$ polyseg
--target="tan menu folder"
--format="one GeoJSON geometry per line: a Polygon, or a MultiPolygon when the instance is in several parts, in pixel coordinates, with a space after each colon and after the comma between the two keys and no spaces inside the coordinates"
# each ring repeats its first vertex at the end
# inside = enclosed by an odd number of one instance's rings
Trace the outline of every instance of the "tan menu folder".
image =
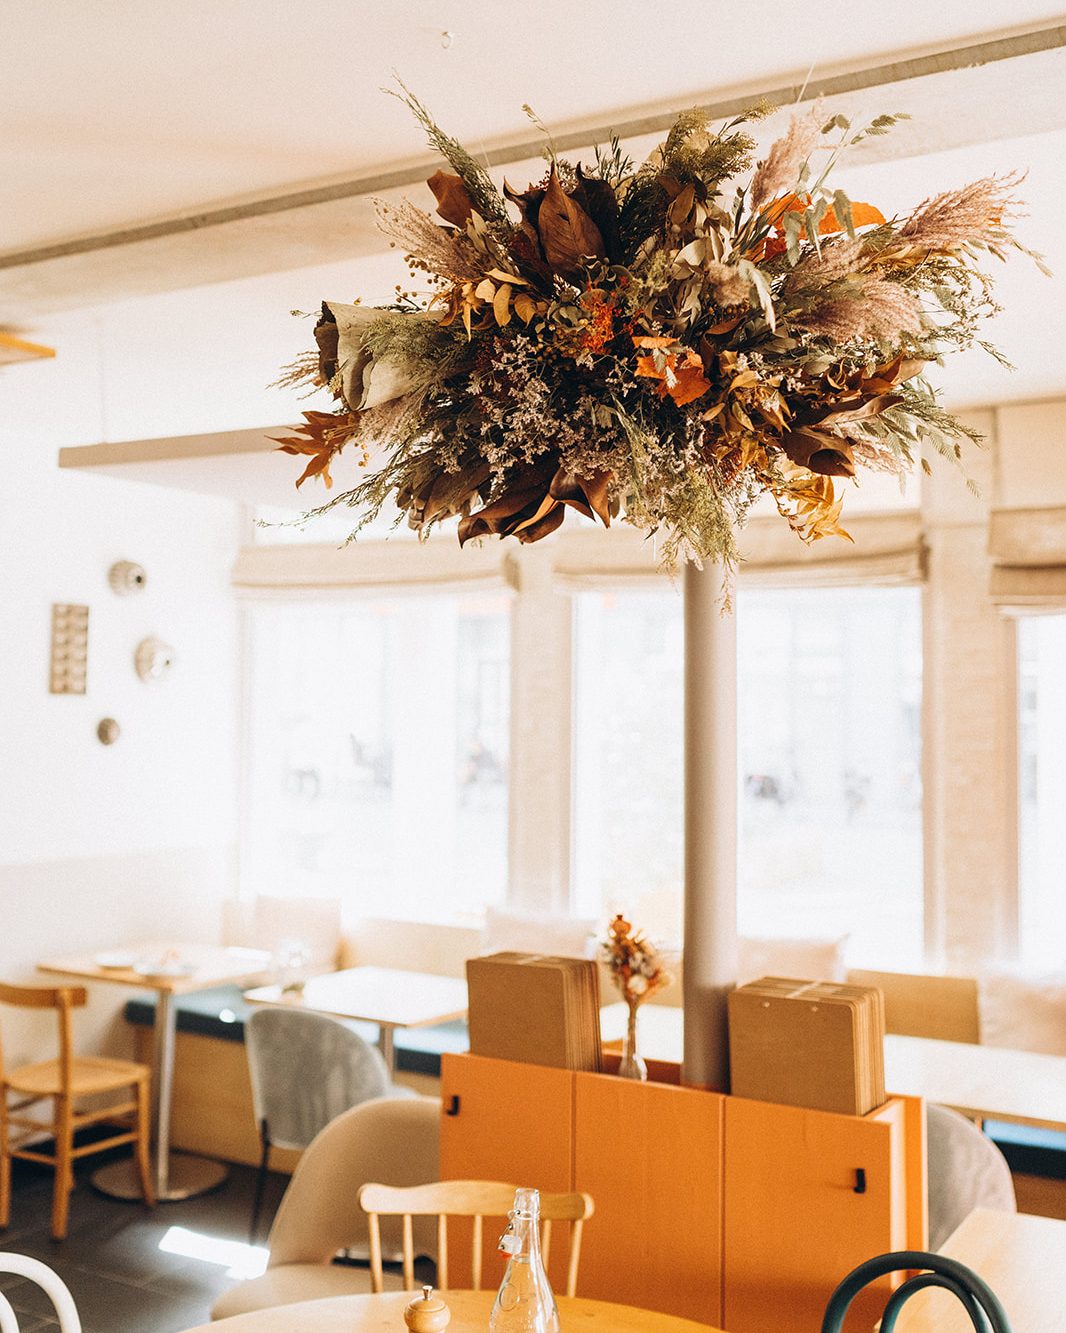
{"type": "Polygon", "coordinates": [[[599,975],[596,963],[590,960],[513,952],[503,952],[467,960],[469,1040],[471,1054],[575,1070],[599,1072],[601,1068],[599,1017],[599,975]]]}
{"type": "Polygon", "coordinates": [[[732,1094],[742,1097],[862,1116],[884,1102],[884,995],[876,988],[782,978],[764,978],[736,989],[729,997],[729,1033],[732,1094]]]}

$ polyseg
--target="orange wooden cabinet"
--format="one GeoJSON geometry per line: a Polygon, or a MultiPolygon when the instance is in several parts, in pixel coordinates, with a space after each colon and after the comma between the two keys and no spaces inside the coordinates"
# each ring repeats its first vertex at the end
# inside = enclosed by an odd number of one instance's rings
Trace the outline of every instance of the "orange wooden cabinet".
{"type": "MultiPolygon", "coordinates": [[[[840,1115],[729,1097],[725,1099],[723,1325],[733,1333],[765,1333],[775,1329],[818,1332],[829,1294],[838,1281],[863,1260],[893,1249],[925,1248],[924,1206],[908,1209],[908,1156],[924,1160],[924,1145],[908,1145],[908,1119],[903,1101],[894,1099],[864,1118],[840,1115]]],[[[883,1309],[890,1283],[887,1278],[880,1291],[870,1289],[855,1301],[848,1327],[871,1329],[883,1309]]]]}
{"type": "MultiPolygon", "coordinates": [[[[838,1281],[862,1260],[894,1248],[922,1248],[926,1240],[923,1118],[919,1101],[896,1098],[862,1118],[747,1101],[711,1092],[459,1055],[443,1057],[442,1177],[496,1178],[553,1190],[583,1190],[593,1197],[597,1212],[585,1226],[578,1290],[582,1296],[608,1299],[722,1326],[734,1333],[818,1333],[826,1300],[838,1281]]],[[[553,1253],[549,1274],[557,1290],[562,1287],[561,1255],[553,1253]]],[[[486,1285],[500,1268],[485,1266],[486,1285]]]]}

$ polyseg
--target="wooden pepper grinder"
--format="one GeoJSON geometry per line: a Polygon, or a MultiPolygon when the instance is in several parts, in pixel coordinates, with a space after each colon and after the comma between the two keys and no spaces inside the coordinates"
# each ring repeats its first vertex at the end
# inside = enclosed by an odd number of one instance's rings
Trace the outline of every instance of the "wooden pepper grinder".
{"type": "Polygon", "coordinates": [[[409,1303],[404,1309],[404,1317],[407,1328],[413,1333],[443,1333],[451,1319],[450,1309],[440,1297],[433,1296],[433,1288],[425,1284],[422,1289],[422,1295],[409,1303]]]}

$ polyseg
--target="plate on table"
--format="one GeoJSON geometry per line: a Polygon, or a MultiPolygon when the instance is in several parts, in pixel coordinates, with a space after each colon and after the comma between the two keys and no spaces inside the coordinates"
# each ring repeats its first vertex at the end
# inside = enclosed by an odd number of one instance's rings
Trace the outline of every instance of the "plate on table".
{"type": "Polygon", "coordinates": [[[139,960],[137,954],[127,951],[108,951],[94,955],[93,961],[96,966],[105,970],[131,970],[139,960]]]}
{"type": "Polygon", "coordinates": [[[132,965],[132,970],[138,975],[149,981],[171,981],[192,976],[196,969],[193,964],[163,959],[154,960],[139,959],[132,965]]]}

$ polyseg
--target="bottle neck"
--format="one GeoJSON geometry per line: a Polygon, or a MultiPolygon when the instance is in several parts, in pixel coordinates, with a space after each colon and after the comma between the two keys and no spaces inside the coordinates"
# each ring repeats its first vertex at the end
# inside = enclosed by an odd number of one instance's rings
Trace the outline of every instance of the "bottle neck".
{"type": "Polygon", "coordinates": [[[516,1210],[510,1214],[510,1223],[508,1229],[508,1250],[512,1258],[533,1262],[540,1259],[540,1240],[539,1211],[516,1210]]]}

